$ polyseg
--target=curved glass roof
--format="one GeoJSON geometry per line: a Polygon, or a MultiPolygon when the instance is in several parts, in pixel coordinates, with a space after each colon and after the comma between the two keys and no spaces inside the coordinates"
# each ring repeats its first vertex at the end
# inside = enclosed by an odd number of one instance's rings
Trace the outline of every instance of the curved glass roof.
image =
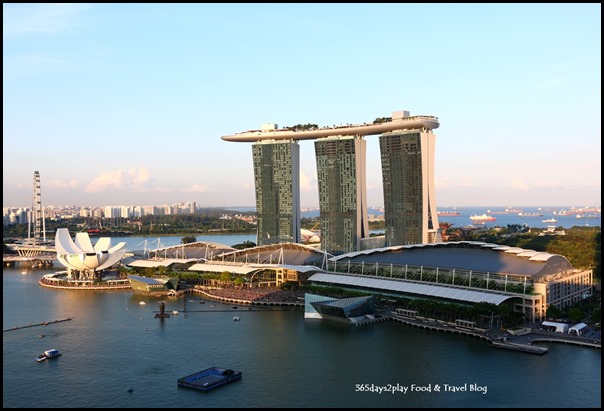
{"type": "Polygon", "coordinates": [[[484,302],[498,305],[504,301],[511,298],[518,298],[518,296],[466,289],[405,281],[401,280],[374,278],[362,276],[350,275],[344,275],[324,273],[318,273],[311,276],[308,280],[315,282],[367,288],[426,296],[473,303],[477,303],[484,302]]]}

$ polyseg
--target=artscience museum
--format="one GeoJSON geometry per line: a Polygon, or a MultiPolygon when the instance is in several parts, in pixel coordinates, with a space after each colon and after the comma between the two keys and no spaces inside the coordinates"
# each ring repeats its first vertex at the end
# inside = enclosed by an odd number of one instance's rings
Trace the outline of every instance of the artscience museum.
{"type": "Polygon", "coordinates": [[[121,242],[115,246],[111,247],[111,239],[108,237],[101,237],[93,247],[88,233],[84,232],[76,233],[75,242],[71,237],[67,228],[59,228],[56,233],[55,240],[58,261],[67,268],[67,281],[73,281],[92,282],[96,280],[102,280],[106,273],[108,271],[119,263],[127,251],[125,242],[121,242]]]}

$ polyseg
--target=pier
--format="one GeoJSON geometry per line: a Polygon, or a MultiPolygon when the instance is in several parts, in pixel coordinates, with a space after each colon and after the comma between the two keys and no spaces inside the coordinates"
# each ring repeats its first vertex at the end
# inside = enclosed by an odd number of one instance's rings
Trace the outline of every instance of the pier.
{"type": "Polygon", "coordinates": [[[56,254],[42,253],[44,254],[31,255],[27,256],[21,255],[3,254],[3,264],[7,267],[15,267],[19,265],[23,265],[35,267],[52,267],[56,258],[56,254]]]}
{"type": "Polygon", "coordinates": [[[516,351],[524,352],[533,354],[542,355],[548,351],[548,347],[543,347],[524,344],[512,343],[513,342],[492,341],[492,346],[495,348],[499,348],[516,351]]]}
{"type": "Polygon", "coordinates": [[[46,326],[52,324],[69,321],[72,319],[70,318],[67,318],[63,319],[51,321],[33,324],[29,324],[22,326],[14,326],[11,328],[3,330],[3,332],[11,331],[16,330],[34,327],[41,326],[46,326]]]}
{"type": "Polygon", "coordinates": [[[534,346],[530,344],[518,343],[492,337],[482,330],[474,330],[466,329],[455,326],[456,324],[440,322],[435,320],[429,321],[422,319],[401,318],[401,316],[392,315],[388,316],[393,320],[417,327],[426,329],[476,337],[488,341],[492,347],[533,354],[542,355],[548,351],[547,347],[534,346]]]}

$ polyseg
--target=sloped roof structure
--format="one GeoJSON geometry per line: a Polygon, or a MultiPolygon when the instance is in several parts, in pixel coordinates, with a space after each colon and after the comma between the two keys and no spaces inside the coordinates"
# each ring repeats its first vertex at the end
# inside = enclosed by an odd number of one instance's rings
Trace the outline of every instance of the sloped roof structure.
{"type": "Polygon", "coordinates": [[[281,243],[271,245],[259,246],[225,253],[217,257],[214,257],[213,261],[218,262],[222,261],[229,262],[237,262],[247,264],[255,263],[258,264],[278,264],[293,265],[297,266],[302,265],[309,265],[320,266],[325,258],[332,256],[318,249],[306,245],[295,243],[281,243]]]}
{"type": "Polygon", "coordinates": [[[385,247],[344,254],[330,258],[330,261],[337,261],[338,266],[347,262],[371,264],[377,262],[381,264],[408,265],[430,267],[437,267],[447,269],[471,270],[503,274],[528,275],[534,280],[550,275],[573,269],[572,265],[564,256],[520,248],[481,242],[467,241],[385,247]]]}
{"type": "Polygon", "coordinates": [[[400,280],[351,275],[345,275],[326,273],[318,273],[310,276],[309,281],[316,282],[338,286],[350,286],[378,290],[382,292],[386,291],[416,295],[422,297],[429,296],[448,300],[477,303],[484,302],[498,305],[505,300],[516,297],[509,294],[501,294],[465,288],[459,288],[416,282],[412,282],[400,280]]]}

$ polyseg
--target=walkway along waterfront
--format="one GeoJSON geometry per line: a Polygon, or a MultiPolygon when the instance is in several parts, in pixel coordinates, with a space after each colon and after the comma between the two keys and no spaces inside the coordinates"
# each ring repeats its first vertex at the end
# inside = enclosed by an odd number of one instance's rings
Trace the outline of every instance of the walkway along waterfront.
{"type": "Polygon", "coordinates": [[[38,267],[52,267],[56,258],[56,254],[40,254],[31,256],[13,255],[3,254],[3,264],[7,267],[15,267],[19,265],[38,267]]]}
{"type": "MultiPolygon", "coordinates": [[[[601,349],[601,341],[582,337],[550,335],[533,330],[527,335],[516,336],[490,330],[474,329],[466,329],[453,323],[421,317],[407,318],[386,311],[382,311],[375,315],[375,320],[367,322],[372,324],[390,319],[404,324],[426,329],[470,336],[488,341],[493,347],[539,355],[543,355],[548,351],[547,347],[533,345],[533,343],[548,342],[556,342],[568,344],[572,344],[601,349]]],[[[246,294],[242,290],[226,289],[208,289],[196,286],[181,294],[189,292],[198,293],[210,299],[241,305],[293,306],[304,307],[304,302],[292,295],[276,288],[272,288],[254,291],[245,290],[246,294]]],[[[63,281],[51,281],[45,276],[38,281],[41,286],[52,288],[65,289],[92,290],[108,290],[131,289],[130,283],[123,279],[110,281],[114,284],[97,285],[89,283],[77,285],[73,285],[63,281]]],[[[48,325],[49,323],[33,324],[21,327],[15,327],[4,331],[42,325],[48,325]]],[[[64,320],[56,320],[55,322],[71,320],[69,318],[64,320]]],[[[181,293],[175,293],[178,298],[181,293]]]]}
{"type": "MultiPolygon", "coordinates": [[[[540,355],[544,354],[548,351],[547,347],[533,345],[533,343],[546,342],[558,342],[567,344],[571,344],[601,349],[601,342],[578,337],[565,336],[565,338],[559,337],[546,336],[535,333],[519,336],[514,336],[507,333],[495,333],[488,331],[475,331],[458,327],[454,324],[436,320],[424,318],[416,319],[405,318],[384,312],[375,315],[375,320],[371,324],[387,320],[391,320],[416,327],[427,329],[434,331],[445,332],[479,338],[488,342],[495,348],[498,348],[515,351],[540,355]]],[[[257,301],[223,297],[213,294],[209,291],[195,288],[194,291],[203,295],[208,298],[224,302],[247,305],[275,305],[304,306],[304,302],[257,301]]]]}
{"type": "Polygon", "coordinates": [[[531,344],[541,342],[558,342],[596,348],[601,350],[601,341],[589,340],[585,338],[568,336],[564,337],[553,337],[532,333],[521,336],[514,336],[506,334],[497,334],[486,331],[474,331],[460,328],[453,324],[426,318],[418,319],[402,318],[393,314],[382,314],[393,320],[409,325],[430,330],[447,332],[479,338],[488,341],[493,347],[522,352],[541,355],[547,352],[547,347],[536,346],[531,344]]]}

